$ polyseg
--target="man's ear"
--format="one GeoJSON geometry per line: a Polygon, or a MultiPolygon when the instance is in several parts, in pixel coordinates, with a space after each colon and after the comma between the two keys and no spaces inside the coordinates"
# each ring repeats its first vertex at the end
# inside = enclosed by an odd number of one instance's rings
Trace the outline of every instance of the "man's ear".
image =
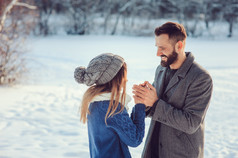
{"type": "Polygon", "coordinates": [[[182,50],[184,43],[182,41],[178,41],[175,45],[175,48],[176,52],[180,52],[182,50]]]}

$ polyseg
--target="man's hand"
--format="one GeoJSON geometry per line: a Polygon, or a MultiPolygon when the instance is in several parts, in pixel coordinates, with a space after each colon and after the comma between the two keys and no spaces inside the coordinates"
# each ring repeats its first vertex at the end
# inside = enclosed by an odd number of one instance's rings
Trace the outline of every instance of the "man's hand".
{"type": "Polygon", "coordinates": [[[131,88],[135,91],[131,92],[136,95],[133,95],[133,97],[135,101],[136,105],[138,103],[142,103],[146,105],[147,106],[152,107],[154,103],[158,100],[158,95],[157,97],[156,89],[147,81],[146,80],[143,84],[137,85],[133,85],[133,88],[131,88]]]}

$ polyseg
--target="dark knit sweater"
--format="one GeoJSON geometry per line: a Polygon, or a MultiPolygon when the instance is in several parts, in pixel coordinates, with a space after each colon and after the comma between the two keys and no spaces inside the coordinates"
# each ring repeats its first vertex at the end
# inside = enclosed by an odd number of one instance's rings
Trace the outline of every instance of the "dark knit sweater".
{"type": "MultiPolygon", "coordinates": [[[[89,109],[90,113],[88,116],[88,134],[89,138],[90,158],[130,158],[131,156],[129,152],[128,146],[135,147],[141,143],[144,136],[145,124],[144,120],[145,118],[145,104],[139,104],[135,105],[133,109],[130,118],[125,108],[122,113],[120,113],[113,116],[107,119],[107,126],[105,123],[105,116],[109,105],[109,101],[98,101],[91,103],[89,109]]],[[[116,112],[120,110],[120,106],[119,105],[116,112]]]]}

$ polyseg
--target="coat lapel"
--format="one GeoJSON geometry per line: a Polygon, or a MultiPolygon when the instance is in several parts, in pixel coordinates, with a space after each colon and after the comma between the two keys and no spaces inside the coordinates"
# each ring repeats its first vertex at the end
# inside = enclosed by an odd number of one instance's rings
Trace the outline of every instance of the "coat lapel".
{"type": "Polygon", "coordinates": [[[166,68],[165,67],[161,67],[161,68],[157,75],[157,80],[156,80],[158,84],[156,88],[158,90],[160,91],[157,91],[157,96],[160,98],[162,96],[164,87],[164,81],[166,72],[166,68]]]}
{"type": "Polygon", "coordinates": [[[178,75],[176,75],[177,71],[175,74],[169,82],[167,87],[164,93],[166,93],[173,87],[178,83],[179,79],[178,75]]]}

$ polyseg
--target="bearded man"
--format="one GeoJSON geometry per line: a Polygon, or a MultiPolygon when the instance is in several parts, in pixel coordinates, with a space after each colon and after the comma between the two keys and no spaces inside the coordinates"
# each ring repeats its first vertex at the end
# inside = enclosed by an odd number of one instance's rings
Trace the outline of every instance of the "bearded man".
{"type": "Polygon", "coordinates": [[[151,121],[144,148],[142,155],[143,158],[203,158],[204,152],[204,120],[211,98],[213,85],[211,77],[207,71],[194,61],[193,53],[184,51],[187,37],[185,29],[180,23],[168,22],[155,29],[155,38],[157,50],[157,56],[161,58],[161,62],[156,71],[154,81],[152,85],[147,81],[139,85],[133,85],[134,100],[142,103],[149,107],[146,110],[146,116],[151,117],[151,121]]]}

